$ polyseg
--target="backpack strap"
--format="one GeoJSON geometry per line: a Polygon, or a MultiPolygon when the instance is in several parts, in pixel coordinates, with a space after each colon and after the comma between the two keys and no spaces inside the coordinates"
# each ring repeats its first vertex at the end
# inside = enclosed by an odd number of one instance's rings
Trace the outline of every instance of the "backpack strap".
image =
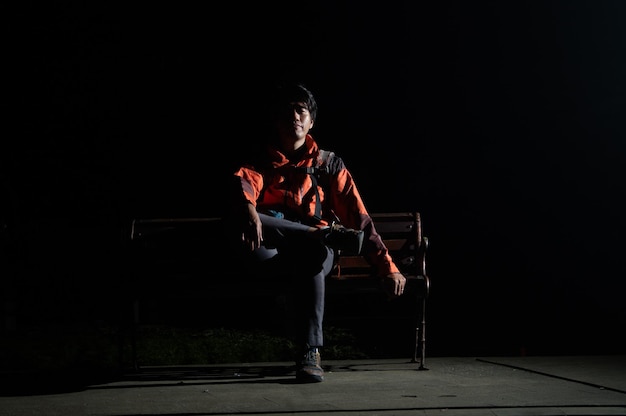
{"type": "Polygon", "coordinates": [[[329,174],[329,162],[334,155],[334,152],[320,149],[318,157],[315,166],[304,168],[305,172],[310,176],[314,190],[316,199],[316,203],[314,217],[317,221],[321,221],[321,204],[318,189],[318,179],[324,174],[329,174]]]}
{"type": "Polygon", "coordinates": [[[330,172],[329,168],[330,162],[335,155],[335,152],[320,149],[318,157],[315,166],[303,168],[304,171],[308,174],[317,176],[319,178],[322,174],[326,174],[330,172]]]}

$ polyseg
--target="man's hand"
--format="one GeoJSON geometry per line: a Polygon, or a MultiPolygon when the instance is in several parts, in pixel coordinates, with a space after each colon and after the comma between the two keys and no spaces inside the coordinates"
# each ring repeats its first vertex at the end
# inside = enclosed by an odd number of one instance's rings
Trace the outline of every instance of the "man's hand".
{"type": "Polygon", "coordinates": [[[383,288],[387,295],[389,299],[393,299],[398,297],[403,294],[406,283],[406,278],[400,273],[392,273],[383,278],[383,288]]]}
{"type": "Polygon", "coordinates": [[[241,239],[250,250],[254,250],[260,247],[263,240],[262,233],[262,224],[258,214],[254,205],[248,202],[247,207],[247,220],[244,224],[244,228],[242,232],[241,239]]]}

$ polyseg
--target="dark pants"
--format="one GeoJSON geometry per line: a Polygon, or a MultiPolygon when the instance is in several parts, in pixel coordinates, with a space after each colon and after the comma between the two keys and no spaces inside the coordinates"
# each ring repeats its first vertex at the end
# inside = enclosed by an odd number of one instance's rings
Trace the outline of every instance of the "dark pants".
{"type": "Polygon", "coordinates": [[[325,280],[332,270],[334,259],[334,251],[315,239],[307,232],[309,226],[288,220],[259,213],[263,225],[264,237],[263,246],[252,252],[244,253],[243,257],[253,278],[280,279],[290,286],[293,299],[295,331],[296,339],[300,346],[323,346],[323,321],[325,301],[325,280]]]}

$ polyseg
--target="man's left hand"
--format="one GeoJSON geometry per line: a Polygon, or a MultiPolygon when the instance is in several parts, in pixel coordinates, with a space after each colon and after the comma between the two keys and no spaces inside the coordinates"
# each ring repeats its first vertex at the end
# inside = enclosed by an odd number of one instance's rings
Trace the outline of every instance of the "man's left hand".
{"type": "Polygon", "coordinates": [[[403,294],[406,283],[406,278],[400,273],[392,273],[383,278],[383,287],[389,299],[397,298],[403,294]]]}

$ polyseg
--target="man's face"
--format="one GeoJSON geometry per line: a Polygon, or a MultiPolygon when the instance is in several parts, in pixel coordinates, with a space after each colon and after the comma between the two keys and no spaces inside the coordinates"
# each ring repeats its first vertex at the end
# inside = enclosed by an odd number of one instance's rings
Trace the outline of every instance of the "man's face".
{"type": "Polygon", "coordinates": [[[305,102],[292,102],[285,106],[278,115],[277,123],[280,135],[284,139],[288,138],[294,141],[304,139],[313,125],[313,120],[305,102]]]}

